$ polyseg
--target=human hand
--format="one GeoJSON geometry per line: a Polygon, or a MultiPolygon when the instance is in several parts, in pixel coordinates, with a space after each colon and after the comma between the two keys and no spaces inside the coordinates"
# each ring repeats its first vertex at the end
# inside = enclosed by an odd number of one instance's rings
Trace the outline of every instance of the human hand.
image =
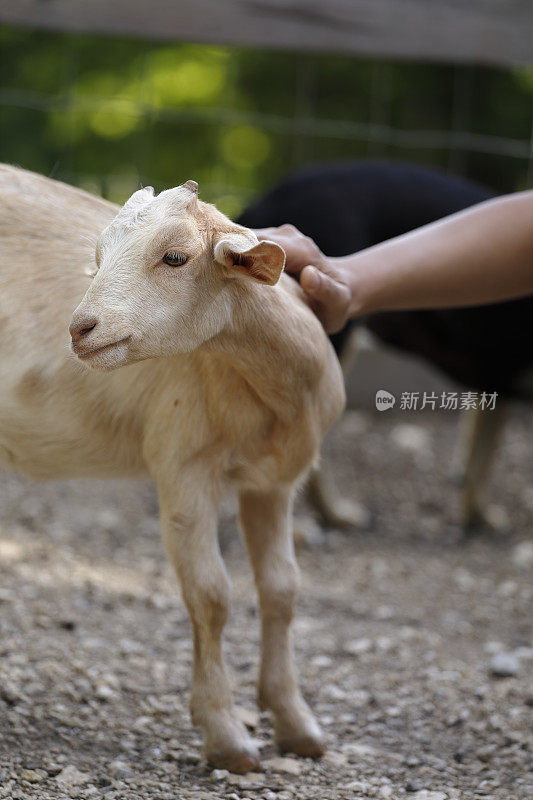
{"type": "Polygon", "coordinates": [[[264,228],[254,231],[260,240],[268,239],[277,243],[286,251],[286,271],[299,276],[300,283],[309,305],[319,319],[328,333],[335,333],[343,328],[349,317],[351,294],[347,273],[336,259],[325,256],[313,240],[303,234],[291,224],[285,224],[279,227],[264,228]]]}

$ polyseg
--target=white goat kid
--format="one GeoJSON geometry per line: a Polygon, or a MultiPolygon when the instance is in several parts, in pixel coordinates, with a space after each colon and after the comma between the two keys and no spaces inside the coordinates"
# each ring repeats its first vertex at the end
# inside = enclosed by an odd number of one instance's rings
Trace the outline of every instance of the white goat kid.
{"type": "Polygon", "coordinates": [[[262,653],[258,701],[272,712],[280,749],[314,757],[323,752],[322,734],[298,688],[289,634],[299,576],[292,545],[291,510],[295,488],[315,459],[324,433],[343,408],[343,381],[334,353],[319,323],[303,302],[297,284],[283,275],[284,253],[275,243],[259,242],[251,231],[232,223],[212,206],[198,201],[194,181],[155,196],[150,188],[137,191],[122,209],[71,187],[9,166],[0,168],[2,211],[0,218],[0,463],[38,478],[151,475],[157,482],[164,542],[181,584],[194,632],[194,662],[191,707],[193,721],[205,731],[205,753],[212,765],[242,772],[258,766],[257,750],[235,712],[220,642],[228,611],[230,586],[216,540],[220,493],[233,486],[239,493],[241,524],[257,584],[262,618],[262,653]],[[74,356],[67,350],[67,326],[74,308],[70,329],[74,356]],[[92,280],[89,274],[96,244],[96,269],[92,280]]]}

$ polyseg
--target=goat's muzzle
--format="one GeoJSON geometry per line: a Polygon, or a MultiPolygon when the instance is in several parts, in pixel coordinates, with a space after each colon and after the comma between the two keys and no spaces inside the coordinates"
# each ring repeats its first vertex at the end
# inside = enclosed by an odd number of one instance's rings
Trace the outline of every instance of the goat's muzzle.
{"type": "Polygon", "coordinates": [[[73,343],[80,341],[85,336],[92,331],[93,331],[97,324],[97,319],[93,317],[91,318],[87,318],[80,321],[73,320],[69,327],[69,332],[73,343]]]}

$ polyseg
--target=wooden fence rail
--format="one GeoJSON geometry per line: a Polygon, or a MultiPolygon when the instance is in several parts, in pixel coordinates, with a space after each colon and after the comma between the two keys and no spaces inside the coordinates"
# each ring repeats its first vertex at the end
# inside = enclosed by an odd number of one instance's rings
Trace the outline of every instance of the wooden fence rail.
{"type": "Polygon", "coordinates": [[[0,22],[47,29],[120,35],[159,39],[245,45],[252,47],[352,53],[373,56],[506,65],[533,63],[533,0],[0,0],[0,22]]]}

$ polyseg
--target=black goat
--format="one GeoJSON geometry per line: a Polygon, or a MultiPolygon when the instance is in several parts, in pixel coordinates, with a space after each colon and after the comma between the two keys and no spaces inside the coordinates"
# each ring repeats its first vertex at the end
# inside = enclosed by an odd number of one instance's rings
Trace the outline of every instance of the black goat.
{"type": "MultiPolygon", "coordinates": [[[[331,257],[353,253],[432,222],[492,197],[490,190],[460,178],[406,164],[370,163],[345,163],[309,168],[290,176],[243,213],[238,222],[249,227],[258,228],[291,223],[315,241],[322,251],[331,257]]],[[[440,310],[379,313],[367,318],[364,323],[379,339],[396,348],[422,356],[460,384],[474,390],[499,393],[496,411],[479,411],[475,414],[464,477],[464,524],[469,530],[484,520],[480,505],[480,495],[505,415],[506,399],[533,399],[533,348],[531,344],[533,321],[533,297],[485,306],[440,310]]],[[[356,322],[331,338],[340,357],[356,322]]],[[[330,503],[322,496],[321,508],[330,516],[330,503]]]]}

